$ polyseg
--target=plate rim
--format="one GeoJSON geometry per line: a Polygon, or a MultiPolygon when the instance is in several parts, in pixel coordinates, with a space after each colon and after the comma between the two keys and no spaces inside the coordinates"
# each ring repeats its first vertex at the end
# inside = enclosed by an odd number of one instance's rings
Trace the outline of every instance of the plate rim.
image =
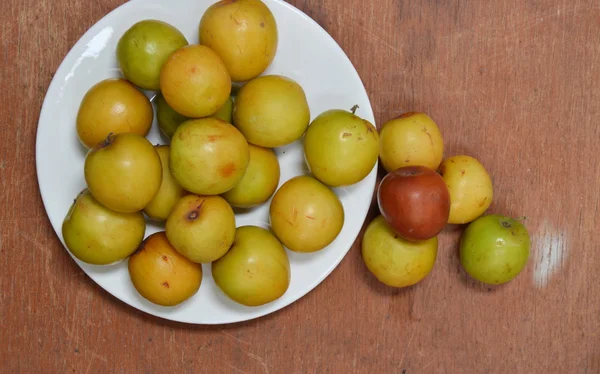
{"type": "MultiPolygon", "coordinates": [[[[132,7],[147,0],[128,0],[96,20],[76,41],[69,49],[54,72],[51,80],[46,90],[40,111],[36,127],[35,148],[35,166],[38,189],[43,205],[46,218],[63,249],[94,284],[98,286],[111,297],[118,300],[133,310],[160,319],[188,325],[205,326],[231,325],[250,322],[281,311],[303,298],[313,291],[327,279],[346,257],[356,242],[361,230],[357,230],[356,234],[350,233],[353,242],[338,255],[325,272],[321,272],[318,277],[301,292],[291,300],[282,304],[275,309],[265,309],[259,312],[255,312],[250,316],[231,321],[218,320],[206,322],[199,322],[157,314],[133,304],[116,295],[106,288],[87,272],[73,255],[66,247],[62,235],[52,222],[49,215],[48,202],[51,197],[43,191],[40,167],[42,153],[41,127],[43,120],[49,117],[53,106],[52,99],[48,94],[56,90],[56,86],[60,84],[58,76],[63,76],[63,71],[69,68],[67,61],[84,45],[84,41],[94,34],[104,20],[128,7],[132,7]]],[[[368,107],[361,107],[373,120],[373,125],[377,127],[370,97],[363,80],[355,65],[342,47],[324,27],[320,25],[317,21],[295,6],[283,0],[268,0],[275,3],[279,3],[316,27],[320,34],[334,44],[339,54],[352,68],[353,73],[360,83],[363,93],[367,99],[368,107]]],[[[359,215],[362,229],[373,201],[373,196],[376,188],[379,160],[378,158],[371,172],[364,178],[369,184],[371,195],[367,208],[359,215]]]]}

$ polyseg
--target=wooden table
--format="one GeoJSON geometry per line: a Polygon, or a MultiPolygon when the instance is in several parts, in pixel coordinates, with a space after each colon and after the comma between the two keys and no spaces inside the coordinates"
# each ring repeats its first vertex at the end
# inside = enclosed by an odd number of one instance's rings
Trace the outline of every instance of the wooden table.
{"type": "Polygon", "coordinates": [[[124,0],[5,0],[0,5],[2,57],[0,79],[4,94],[0,110],[0,206],[0,291],[2,373],[158,373],[163,372],[216,373],[600,373],[600,241],[593,231],[599,226],[600,165],[596,146],[600,137],[600,2],[592,0],[403,1],[299,0],[290,2],[318,21],[343,47],[362,76],[373,104],[378,125],[407,110],[425,111],[439,123],[446,141],[447,155],[465,153],[478,157],[493,175],[496,197],[490,212],[529,217],[527,224],[534,241],[529,266],[514,282],[496,289],[481,286],[468,279],[460,269],[456,251],[460,228],[447,229],[441,237],[439,256],[433,272],[424,282],[410,289],[394,290],[384,287],[368,274],[360,258],[360,239],[341,264],[317,289],[284,310],[257,320],[233,326],[197,327],[168,322],[143,314],[112,297],[90,280],[66,254],[50,225],[41,202],[35,172],[35,135],[42,101],[56,68],[76,40],[101,17],[121,4],[124,0]]]}

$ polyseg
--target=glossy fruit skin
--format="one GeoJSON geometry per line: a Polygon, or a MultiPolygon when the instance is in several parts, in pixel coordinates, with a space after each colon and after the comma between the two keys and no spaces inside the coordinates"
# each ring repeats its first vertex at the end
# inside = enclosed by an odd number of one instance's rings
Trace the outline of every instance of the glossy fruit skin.
{"type": "Polygon", "coordinates": [[[84,166],[84,176],[89,190],[97,200],[108,208],[121,212],[129,213],[143,210],[146,205],[151,202],[158,192],[162,181],[162,167],[159,155],[153,145],[144,137],[131,133],[120,133],[122,134],[111,135],[102,143],[91,149],[86,156],[84,166]]]}
{"type": "Polygon", "coordinates": [[[263,228],[255,226],[243,226],[237,229],[234,244],[226,254],[218,260],[212,263],[212,274],[216,284],[227,296],[236,302],[246,306],[253,307],[264,305],[274,301],[284,295],[290,285],[290,263],[285,249],[276,237],[269,231],[263,228]]]}
{"type": "Polygon", "coordinates": [[[153,303],[162,306],[170,307],[178,305],[195,295],[200,288],[203,274],[201,264],[192,262],[175,250],[169,242],[164,231],[159,231],[146,238],[137,251],[129,257],[128,266],[129,276],[134,286],[141,296],[153,303]]]}
{"type": "Polygon", "coordinates": [[[438,249],[438,238],[434,237],[421,241],[409,241],[398,236],[388,224],[383,216],[379,215],[368,225],[361,243],[361,252],[363,260],[368,270],[381,282],[391,287],[399,288],[412,286],[420,282],[430,274],[436,261],[438,249]]]}
{"type": "Polygon", "coordinates": [[[255,207],[264,203],[274,194],[279,184],[280,178],[280,165],[277,157],[275,153],[272,149],[261,147],[249,144],[249,163],[245,173],[240,182],[232,189],[226,192],[222,195],[232,207],[243,208],[250,208],[255,207]]]}
{"type": "Polygon", "coordinates": [[[503,284],[511,281],[526,267],[530,253],[531,241],[527,229],[520,221],[497,214],[491,214],[478,218],[469,224],[462,235],[460,245],[460,259],[462,267],[472,277],[482,283],[496,285],[503,284]]]}
{"type": "Polygon", "coordinates": [[[310,123],[310,110],[304,90],[298,83],[291,79],[280,75],[265,75],[256,78],[245,84],[239,91],[234,102],[233,123],[244,135],[249,143],[268,148],[280,147],[301,139],[310,123]]]}
{"type": "Polygon", "coordinates": [[[462,155],[457,155],[444,160],[440,166],[440,172],[449,190],[451,199],[451,208],[448,223],[453,224],[463,224],[471,222],[482,215],[491,205],[493,198],[493,184],[489,174],[483,165],[476,159],[470,156],[462,155]]]}
{"type": "Polygon", "coordinates": [[[172,174],[182,187],[188,191],[201,195],[219,195],[235,187],[243,177],[249,162],[249,149],[247,141],[240,132],[232,125],[220,120],[212,118],[189,120],[180,125],[171,140],[170,167],[172,174]]]}
{"type": "Polygon", "coordinates": [[[143,210],[148,217],[156,221],[165,222],[172,210],[179,200],[188,193],[179,184],[176,179],[172,176],[169,165],[170,146],[166,145],[156,145],[155,148],[160,157],[162,168],[162,178],[160,187],[154,198],[147,204],[143,210]]]}
{"type": "Polygon", "coordinates": [[[233,243],[235,236],[236,226],[235,215],[230,205],[221,196],[205,196],[187,195],[180,200],[174,208],[165,225],[167,238],[176,250],[190,260],[199,263],[209,263],[216,260],[225,254],[233,243]]]}
{"type": "Polygon", "coordinates": [[[276,21],[269,8],[261,0],[221,0],[210,6],[202,16],[199,26],[199,37],[200,43],[213,49],[223,60],[228,69],[233,81],[241,82],[251,80],[264,72],[271,64],[277,51],[278,41],[278,33],[276,21]]]}
{"type": "Polygon", "coordinates": [[[446,225],[450,209],[450,196],[447,188],[441,176],[431,169],[421,166],[411,166],[398,169],[386,175],[381,182],[377,192],[378,205],[382,215],[395,232],[404,239],[414,241],[430,239],[438,235],[446,225]]]}
{"type": "Polygon", "coordinates": [[[76,132],[81,143],[87,148],[92,148],[104,140],[111,133],[115,134],[129,132],[144,136],[148,135],[153,119],[153,108],[148,98],[130,83],[120,78],[110,78],[98,82],[88,90],[81,102],[76,116],[76,132]]]}
{"type": "Polygon", "coordinates": [[[270,205],[270,224],[276,237],[291,251],[307,253],[320,251],[333,242],[341,232],[345,219],[343,206],[336,194],[329,188],[311,176],[301,175],[292,178],[284,183],[274,195],[270,205]]]}
{"type": "Polygon", "coordinates": [[[303,144],[305,159],[310,170],[317,179],[328,186],[335,187],[352,185],[364,179],[373,169],[377,164],[379,153],[379,135],[375,126],[369,122],[346,110],[334,109],[325,112],[316,117],[307,129],[303,144]]]}
{"type": "MultiPolygon", "coordinates": [[[[184,122],[191,119],[178,113],[168,105],[161,93],[157,93],[156,102],[157,107],[156,112],[158,125],[161,132],[166,138],[170,140],[179,126],[184,122]]],[[[223,120],[228,123],[232,123],[233,102],[232,97],[229,97],[223,106],[214,114],[209,117],[223,120]]]]}
{"type": "Polygon", "coordinates": [[[62,233],[67,249],[79,260],[94,265],[109,265],[123,260],[133,253],[143,241],[146,229],[146,222],[141,212],[129,213],[121,213],[108,209],[97,201],[88,190],[84,189],[77,197],[63,220],[62,233]]]}
{"type": "Polygon", "coordinates": [[[226,67],[218,55],[208,47],[201,45],[189,45],[179,49],[171,54],[163,65],[160,76],[160,88],[166,102],[177,112],[184,116],[192,118],[199,118],[211,116],[219,110],[225,103],[230,95],[232,82],[226,67]]]}
{"type": "Polygon", "coordinates": [[[152,19],[147,19],[138,22],[131,26],[121,37],[117,45],[117,59],[122,72],[125,78],[135,85],[143,89],[156,91],[160,90],[160,72],[163,65],[171,53],[184,46],[188,45],[187,39],[177,28],[165,22],[152,19]]]}
{"type": "Polygon", "coordinates": [[[442,135],[438,126],[427,114],[418,112],[409,112],[387,122],[381,127],[380,134],[380,159],[385,170],[389,172],[405,166],[424,166],[436,171],[442,161],[444,150],[444,144],[442,135]]]}

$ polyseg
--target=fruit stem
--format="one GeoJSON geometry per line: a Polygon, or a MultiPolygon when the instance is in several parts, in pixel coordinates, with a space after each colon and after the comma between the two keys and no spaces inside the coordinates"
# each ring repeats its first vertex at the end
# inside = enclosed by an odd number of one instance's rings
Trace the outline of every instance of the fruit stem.
{"type": "Polygon", "coordinates": [[[355,114],[357,110],[358,108],[359,110],[359,105],[355,105],[350,109],[352,110],[350,110],[352,114],[355,114]]]}

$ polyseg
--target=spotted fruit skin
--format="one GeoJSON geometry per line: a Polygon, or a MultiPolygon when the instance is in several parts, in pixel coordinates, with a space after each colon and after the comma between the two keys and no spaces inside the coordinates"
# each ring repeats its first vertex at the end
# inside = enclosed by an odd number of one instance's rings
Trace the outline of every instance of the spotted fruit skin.
{"type": "Polygon", "coordinates": [[[333,187],[349,186],[359,182],[369,175],[377,163],[379,152],[379,135],[375,126],[371,123],[348,111],[339,109],[332,109],[324,112],[315,118],[307,129],[303,143],[305,158],[308,166],[313,175],[324,184],[333,187]]]}
{"type": "Polygon", "coordinates": [[[201,18],[198,32],[200,43],[213,49],[223,60],[233,81],[244,82],[255,78],[264,72],[271,64],[275,56],[278,46],[278,30],[275,18],[267,5],[260,0],[222,0],[216,2],[208,8],[201,18]]]}
{"type": "Polygon", "coordinates": [[[165,227],[166,234],[169,241],[177,251],[192,261],[199,263],[209,263],[223,256],[229,249],[233,243],[235,237],[236,223],[234,212],[230,205],[221,196],[200,196],[191,194],[182,198],[175,207],[167,220],[165,227]]]}
{"type": "Polygon", "coordinates": [[[418,112],[409,112],[401,115],[384,123],[380,130],[380,159],[384,168],[387,172],[391,172],[399,168],[409,166],[424,166],[434,170],[437,170],[443,158],[444,150],[444,143],[441,131],[433,119],[424,113],[418,112]]]}
{"type": "Polygon", "coordinates": [[[482,164],[478,160],[473,157],[465,155],[457,155],[444,160],[440,166],[440,173],[446,184],[450,194],[451,204],[448,223],[453,224],[465,224],[471,222],[482,215],[490,206],[493,200],[494,192],[493,184],[490,175],[482,164]]]}
{"type": "Polygon", "coordinates": [[[177,252],[169,242],[164,230],[151,235],[145,239],[138,250],[130,256],[128,263],[128,271],[132,282],[137,291],[146,299],[158,305],[170,307],[183,303],[197,293],[201,286],[203,273],[201,264],[193,262],[177,252]]]}
{"type": "Polygon", "coordinates": [[[216,118],[205,118],[186,121],[178,127],[170,143],[170,169],[174,177],[185,190],[198,195],[219,195],[235,187],[243,177],[248,166],[250,157],[248,143],[240,131],[230,124],[216,118]]]}
{"type": "Polygon", "coordinates": [[[334,241],[342,230],[345,218],[343,205],[336,194],[328,187],[311,176],[302,175],[293,178],[284,183],[274,195],[270,207],[270,224],[277,238],[289,249],[296,252],[310,253],[322,250],[334,241]]]}

